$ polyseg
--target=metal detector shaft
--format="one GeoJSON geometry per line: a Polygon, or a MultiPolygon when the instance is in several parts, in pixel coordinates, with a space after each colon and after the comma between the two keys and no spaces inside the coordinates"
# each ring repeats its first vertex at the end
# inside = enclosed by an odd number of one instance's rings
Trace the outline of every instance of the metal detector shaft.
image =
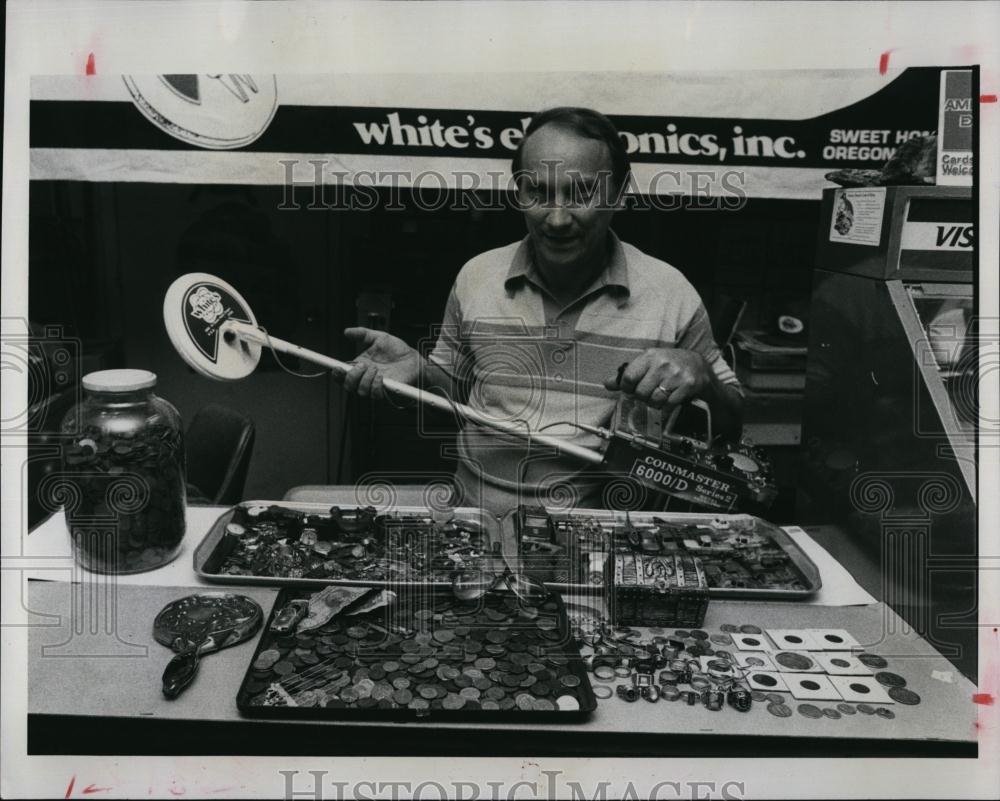
{"type": "MultiPolygon", "coordinates": [[[[445,412],[454,412],[465,419],[518,437],[527,441],[537,443],[593,464],[599,464],[604,461],[601,453],[559,439],[548,435],[531,433],[522,426],[490,418],[468,406],[391,379],[384,379],[383,384],[386,389],[400,396],[445,412]]],[[[229,331],[239,339],[273,349],[280,352],[297,357],[332,370],[345,373],[351,369],[352,365],[272,336],[251,325],[231,320],[221,326],[223,337],[229,331]]]]}

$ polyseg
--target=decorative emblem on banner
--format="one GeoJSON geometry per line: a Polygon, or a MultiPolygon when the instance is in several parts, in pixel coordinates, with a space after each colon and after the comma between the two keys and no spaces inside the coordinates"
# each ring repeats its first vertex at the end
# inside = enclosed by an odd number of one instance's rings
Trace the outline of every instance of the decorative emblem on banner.
{"type": "Polygon", "coordinates": [[[133,101],[142,114],[163,131],[187,143],[210,149],[230,149],[244,146],[256,140],[268,127],[277,109],[277,89],[275,75],[225,74],[173,74],[140,76],[124,75],[123,79],[133,101]]]}

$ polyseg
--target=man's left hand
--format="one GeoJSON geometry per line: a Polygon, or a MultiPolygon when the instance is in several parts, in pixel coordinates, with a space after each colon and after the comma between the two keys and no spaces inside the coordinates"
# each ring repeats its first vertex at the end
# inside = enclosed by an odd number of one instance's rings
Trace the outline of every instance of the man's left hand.
{"type": "Polygon", "coordinates": [[[700,354],[689,350],[673,348],[655,348],[647,350],[627,365],[623,373],[619,387],[617,374],[604,382],[605,388],[612,391],[618,389],[635,397],[651,407],[659,409],[669,405],[676,405],[695,398],[704,397],[711,384],[712,372],[707,362],[700,354]]]}

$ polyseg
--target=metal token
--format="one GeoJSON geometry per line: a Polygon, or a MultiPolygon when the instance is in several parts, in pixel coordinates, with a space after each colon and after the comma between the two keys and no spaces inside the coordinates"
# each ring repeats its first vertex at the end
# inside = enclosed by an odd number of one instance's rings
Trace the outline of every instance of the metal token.
{"type": "Polygon", "coordinates": [[[894,686],[889,688],[888,694],[894,701],[906,705],[916,705],[920,703],[921,699],[919,695],[906,687],[894,686]]]}
{"type": "Polygon", "coordinates": [[[564,694],[559,696],[555,700],[555,704],[560,711],[580,711],[580,704],[578,699],[573,694],[564,694]]]}
{"type": "Polygon", "coordinates": [[[399,690],[408,689],[411,685],[411,680],[405,677],[397,677],[392,680],[392,684],[395,689],[399,690]]]}
{"type": "Polygon", "coordinates": [[[686,630],[675,630],[674,635],[675,638],[683,640],[690,636],[690,632],[686,630]]]}
{"type": "Polygon", "coordinates": [[[488,671],[494,669],[497,665],[496,660],[490,657],[483,657],[475,660],[474,664],[477,669],[488,671]]]}
{"type": "Polygon", "coordinates": [[[887,687],[906,687],[906,680],[897,674],[885,671],[876,673],[875,676],[876,681],[887,687]]]}
{"type": "Polygon", "coordinates": [[[316,707],[320,699],[317,692],[311,690],[307,690],[298,694],[295,698],[297,705],[301,707],[316,707]]]}
{"type": "Polygon", "coordinates": [[[612,697],[614,693],[611,688],[606,685],[599,685],[594,687],[593,688],[593,694],[599,699],[607,699],[612,697]]]}
{"type": "Polygon", "coordinates": [[[690,636],[698,640],[702,640],[703,641],[709,639],[708,633],[702,630],[694,630],[690,632],[690,636]]]}
{"type": "Polygon", "coordinates": [[[780,704],[784,704],[786,700],[786,696],[778,693],[766,693],[766,699],[771,703],[780,704]]]}
{"type": "Polygon", "coordinates": [[[752,635],[759,635],[763,633],[761,629],[758,626],[750,624],[745,624],[740,626],[739,631],[742,633],[752,635]]]}
{"type": "Polygon", "coordinates": [[[276,650],[267,650],[260,653],[254,662],[253,667],[258,670],[270,670],[280,659],[280,653],[276,650]]]}
{"type": "Polygon", "coordinates": [[[823,711],[818,707],[811,704],[799,704],[796,710],[802,715],[808,718],[815,719],[823,717],[823,711]]]}
{"type": "Polygon", "coordinates": [[[810,658],[802,654],[787,652],[780,652],[773,657],[778,664],[791,670],[804,671],[812,667],[814,663],[810,658]]]}
{"type": "Polygon", "coordinates": [[[378,701],[389,699],[393,694],[393,688],[388,684],[380,682],[376,684],[372,691],[371,696],[378,701]]]}
{"type": "Polygon", "coordinates": [[[822,708],[822,714],[826,717],[832,719],[841,719],[841,713],[835,709],[831,708],[822,708]]]}
{"type": "Polygon", "coordinates": [[[880,717],[887,719],[891,719],[895,718],[895,713],[888,709],[883,707],[875,708],[875,713],[880,717]]]}
{"type": "Polygon", "coordinates": [[[740,630],[736,625],[728,623],[724,623],[719,626],[721,631],[729,634],[738,632],[740,630]]]}
{"type": "Polygon", "coordinates": [[[845,703],[841,703],[837,705],[838,711],[845,715],[854,715],[858,712],[854,707],[849,704],[845,703]]]}
{"type": "Polygon", "coordinates": [[[857,711],[865,715],[875,715],[875,708],[870,705],[865,703],[857,704],[857,711]]]}
{"type": "Polygon", "coordinates": [[[733,643],[732,639],[729,635],[725,634],[715,634],[710,637],[710,640],[714,643],[722,645],[729,645],[733,643]]]}
{"type": "Polygon", "coordinates": [[[293,673],[295,669],[293,663],[286,661],[280,661],[273,665],[272,670],[280,676],[285,676],[293,673]]]}
{"type": "Polygon", "coordinates": [[[397,689],[392,693],[392,697],[395,702],[400,705],[409,705],[413,700],[413,694],[407,689],[397,689]]]}
{"type": "Polygon", "coordinates": [[[767,696],[764,692],[757,690],[751,691],[751,696],[752,700],[759,703],[763,702],[767,700],[767,696]]]}
{"type": "Polygon", "coordinates": [[[481,709],[491,711],[497,711],[501,709],[500,705],[496,701],[487,699],[481,702],[480,705],[481,709]]]}
{"type": "Polygon", "coordinates": [[[441,702],[444,709],[453,710],[461,709],[466,704],[466,697],[452,693],[448,693],[441,702]]]}
{"type": "Polygon", "coordinates": [[[557,708],[556,704],[551,700],[547,698],[533,698],[531,709],[534,711],[555,711],[557,708]]]}
{"type": "Polygon", "coordinates": [[[514,700],[518,708],[523,711],[528,711],[534,709],[534,700],[532,696],[526,693],[523,693],[516,696],[514,700]]]}
{"type": "Polygon", "coordinates": [[[478,700],[481,695],[481,691],[474,687],[467,687],[460,690],[458,694],[462,697],[469,700],[478,700]]]}
{"type": "Polygon", "coordinates": [[[865,653],[857,654],[857,659],[869,668],[879,669],[883,669],[888,666],[888,662],[880,656],[873,654],[865,653]]]}
{"type": "Polygon", "coordinates": [[[792,713],[792,709],[788,706],[782,703],[782,704],[771,703],[767,705],[767,711],[776,717],[785,718],[790,717],[792,713]]]}
{"type": "Polygon", "coordinates": [[[437,688],[428,685],[424,685],[418,688],[418,693],[423,699],[430,700],[437,698],[438,696],[437,688]]]}
{"type": "Polygon", "coordinates": [[[573,674],[568,674],[563,676],[559,680],[564,687],[572,688],[580,686],[581,682],[580,678],[573,674]]]}
{"type": "Polygon", "coordinates": [[[631,670],[626,667],[614,667],[614,672],[617,677],[623,678],[627,678],[631,676],[631,670]]]}
{"type": "Polygon", "coordinates": [[[428,701],[422,698],[415,698],[408,704],[408,708],[419,711],[427,711],[430,707],[428,701]]]}

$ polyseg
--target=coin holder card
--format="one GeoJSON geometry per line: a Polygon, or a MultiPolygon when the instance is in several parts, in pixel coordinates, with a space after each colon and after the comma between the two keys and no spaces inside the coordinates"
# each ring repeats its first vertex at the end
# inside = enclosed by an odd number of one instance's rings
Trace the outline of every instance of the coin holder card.
{"type": "Polygon", "coordinates": [[[769,652],[773,649],[767,637],[762,634],[754,634],[734,633],[731,636],[736,647],[742,651],[760,651],[769,652]]]}
{"type": "Polygon", "coordinates": [[[766,652],[735,652],[734,657],[738,666],[755,670],[774,671],[778,670],[771,658],[766,652]]]}
{"type": "Polygon", "coordinates": [[[816,642],[808,631],[800,630],[767,629],[766,632],[778,650],[810,651],[822,650],[820,645],[816,642]]]}
{"type": "Polygon", "coordinates": [[[818,700],[841,701],[841,695],[828,676],[813,674],[797,674],[783,673],[782,675],[793,697],[798,700],[818,700]]]}
{"type": "Polygon", "coordinates": [[[788,692],[788,688],[781,674],[780,673],[765,671],[748,671],[745,676],[746,682],[751,690],[759,690],[765,692],[788,692]]]}
{"type": "Polygon", "coordinates": [[[823,673],[825,669],[816,661],[814,653],[797,651],[778,651],[770,656],[779,671],[793,673],[823,673]]]}
{"type": "Polygon", "coordinates": [[[873,672],[855,657],[847,652],[828,652],[811,654],[817,663],[830,675],[859,676],[871,676],[873,672]]]}
{"type": "Polygon", "coordinates": [[[262,501],[246,501],[230,509],[215,522],[194,553],[195,572],[207,582],[225,584],[314,587],[340,584],[389,587],[434,585],[449,588],[456,571],[491,573],[502,559],[497,520],[482,509],[458,508],[442,511],[419,507],[398,507],[377,510],[373,507],[262,501]]]}
{"type": "Polygon", "coordinates": [[[851,651],[861,647],[856,638],[847,631],[842,629],[808,629],[807,632],[821,649],[827,651],[851,651]]]}
{"type": "Polygon", "coordinates": [[[421,592],[401,590],[393,604],[352,616],[352,605],[323,625],[310,631],[281,634],[271,631],[271,621],[292,601],[310,599],[310,590],[286,588],[279,595],[237,696],[237,707],[246,715],[291,718],[328,719],[424,719],[580,721],[597,706],[586,668],[573,641],[561,597],[555,593],[535,607],[506,592],[492,592],[473,602],[456,601],[452,593],[427,587],[421,592]]]}
{"type": "Polygon", "coordinates": [[[872,704],[890,704],[894,703],[893,699],[889,696],[884,687],[878,683],[874,677],[858,676],[829,676],[830,681],[837,689],[845,701],[858,703],[862,702],[872,704]]]}

